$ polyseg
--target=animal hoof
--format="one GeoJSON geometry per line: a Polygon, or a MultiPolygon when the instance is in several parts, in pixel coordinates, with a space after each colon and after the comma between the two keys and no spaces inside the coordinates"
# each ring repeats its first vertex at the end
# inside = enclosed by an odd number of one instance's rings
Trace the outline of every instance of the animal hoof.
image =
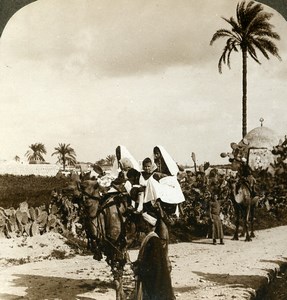
{"type": "Polygon", "coordinates": [[[247,239],[245,239],[245,242],[249,242],[253,240],[250,238],[247,239]]]}
{"type": "Polygon", "coordinates": [[[233,237],[232,240],[238,241],[239,240],[238,237],[233,237]]]}
{"type": "Polygon", "coordinates": [[[94,259],[98,261],[101,261],[102,257],[103,258],[101,253],[94,253],[93,258],[94,259]]]}

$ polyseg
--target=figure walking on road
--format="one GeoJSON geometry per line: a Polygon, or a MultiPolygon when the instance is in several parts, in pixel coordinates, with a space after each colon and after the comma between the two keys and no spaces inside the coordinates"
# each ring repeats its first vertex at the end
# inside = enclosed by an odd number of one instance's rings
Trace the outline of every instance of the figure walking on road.
{"type": "Polygon", "coordinates": [[[135,275],[137,279],[135,300],[174,300],[175,298],[172,287],[170,274],[165,253],[162,244],[158,235],[154,232],[157,220],[155,215],[145,212],[142,214],[143,218],[143,224],[146,236],[142,242],[137,261],[134,262],[133,266],[135,275]]]}

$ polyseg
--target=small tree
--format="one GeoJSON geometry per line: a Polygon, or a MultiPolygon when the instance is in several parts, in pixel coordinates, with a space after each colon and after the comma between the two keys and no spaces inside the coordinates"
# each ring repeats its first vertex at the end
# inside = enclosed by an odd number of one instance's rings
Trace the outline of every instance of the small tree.
{"type": "Polygon", "coordinates": [[[106,164],[106,160],[105,159],[101,159],[97,161],[96,160],[96,165],[103,166],[106,164]]]}
{"type": "Polygon", "coordinates": [[[46,154],[47,152],[45,147],[43,143],[34,143],[36,144],[32,144],[28,147],[31,148],[26,152],[25,156],[26,156],[29,162],[29,163],[38,162],[36,161],[44,162],[45,160],[43,156],[43,154],[46,154]]]}
{"type": "Polygon", "coordinates": [[[57,163],[60,163],[63,167],[64,172],[66,167],[68,165],[70,165],[75,166],[76,162],[76,154],[73,148],[70,147],[70,144],[60,143],[59,142],[59,146],[54,148],[55,150],[55,152],[50,156],[57,155],[58,159],[57,163]]]}
{"type": "Polygon", "coordinates": [[[14,159],[16,162],[20,162],[20,158],[17,154],[14,158],[14,159]]]}

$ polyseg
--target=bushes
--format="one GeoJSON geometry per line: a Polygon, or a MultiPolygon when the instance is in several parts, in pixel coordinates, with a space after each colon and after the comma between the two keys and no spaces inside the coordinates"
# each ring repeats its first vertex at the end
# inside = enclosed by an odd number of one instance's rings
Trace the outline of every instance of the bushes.
{"type": "Polygon", "coordinates": [[[63,189],[68,183],[68,178],[48,177],[44,177],[31,175],[27,176],[1,175],[0,178],[0,207],[6,208],[13,207],[18,207],[21,202],[26,201],[30,206],[35,207],[45,204],[49,204],[51,197],[51,191],[54,189],[63,189]]]}

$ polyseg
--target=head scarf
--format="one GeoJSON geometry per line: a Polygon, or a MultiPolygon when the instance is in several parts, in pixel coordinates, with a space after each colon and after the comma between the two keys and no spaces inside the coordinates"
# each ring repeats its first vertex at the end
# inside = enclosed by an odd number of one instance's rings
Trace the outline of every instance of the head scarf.
{"type": "MultiPolygon", "coordinates": [[[[165,149],[163,146],[157,145],[153,148],[158,147],[161,153],[162,157],[162,158],[164,161],[172,176],[173,175],[177,175],[177,174],[179,171],[179,169],[176,163],[173,159],[165,149]]],[[[154,154],[153,157],[154,159],[154,154]]]]}
{"type": "Polygon", "coordinates": [[[146,212],[145,211],[142,215],[145,221],[147,221],[150,225],[155,226],[157,221],[157,219],[146,212]]]}
{"type": "Polygon", "coordinates": [[[112,168],[111,173],[114,177],[117,177],[119,172],[121,171],[120,166],[120,162],[121,160],[126,159],[128,159],[130,162],[131,168],[135,169],[138,171],[140,171],[139,163],[136,160],[131,154],[125,146],[121,145],[120,145],[116,148],[119,148],[120,152],[120,161],[119,162],[117,158],[116,158],[112,168]]]}
{"type": "Polygon", "coordinates": [[[121,169],[124,170],[130,169],[134,169],[133,166],[133,165],[130,159],[125,157],[121,159],[120,158],[119,164],[121,169]]]}

